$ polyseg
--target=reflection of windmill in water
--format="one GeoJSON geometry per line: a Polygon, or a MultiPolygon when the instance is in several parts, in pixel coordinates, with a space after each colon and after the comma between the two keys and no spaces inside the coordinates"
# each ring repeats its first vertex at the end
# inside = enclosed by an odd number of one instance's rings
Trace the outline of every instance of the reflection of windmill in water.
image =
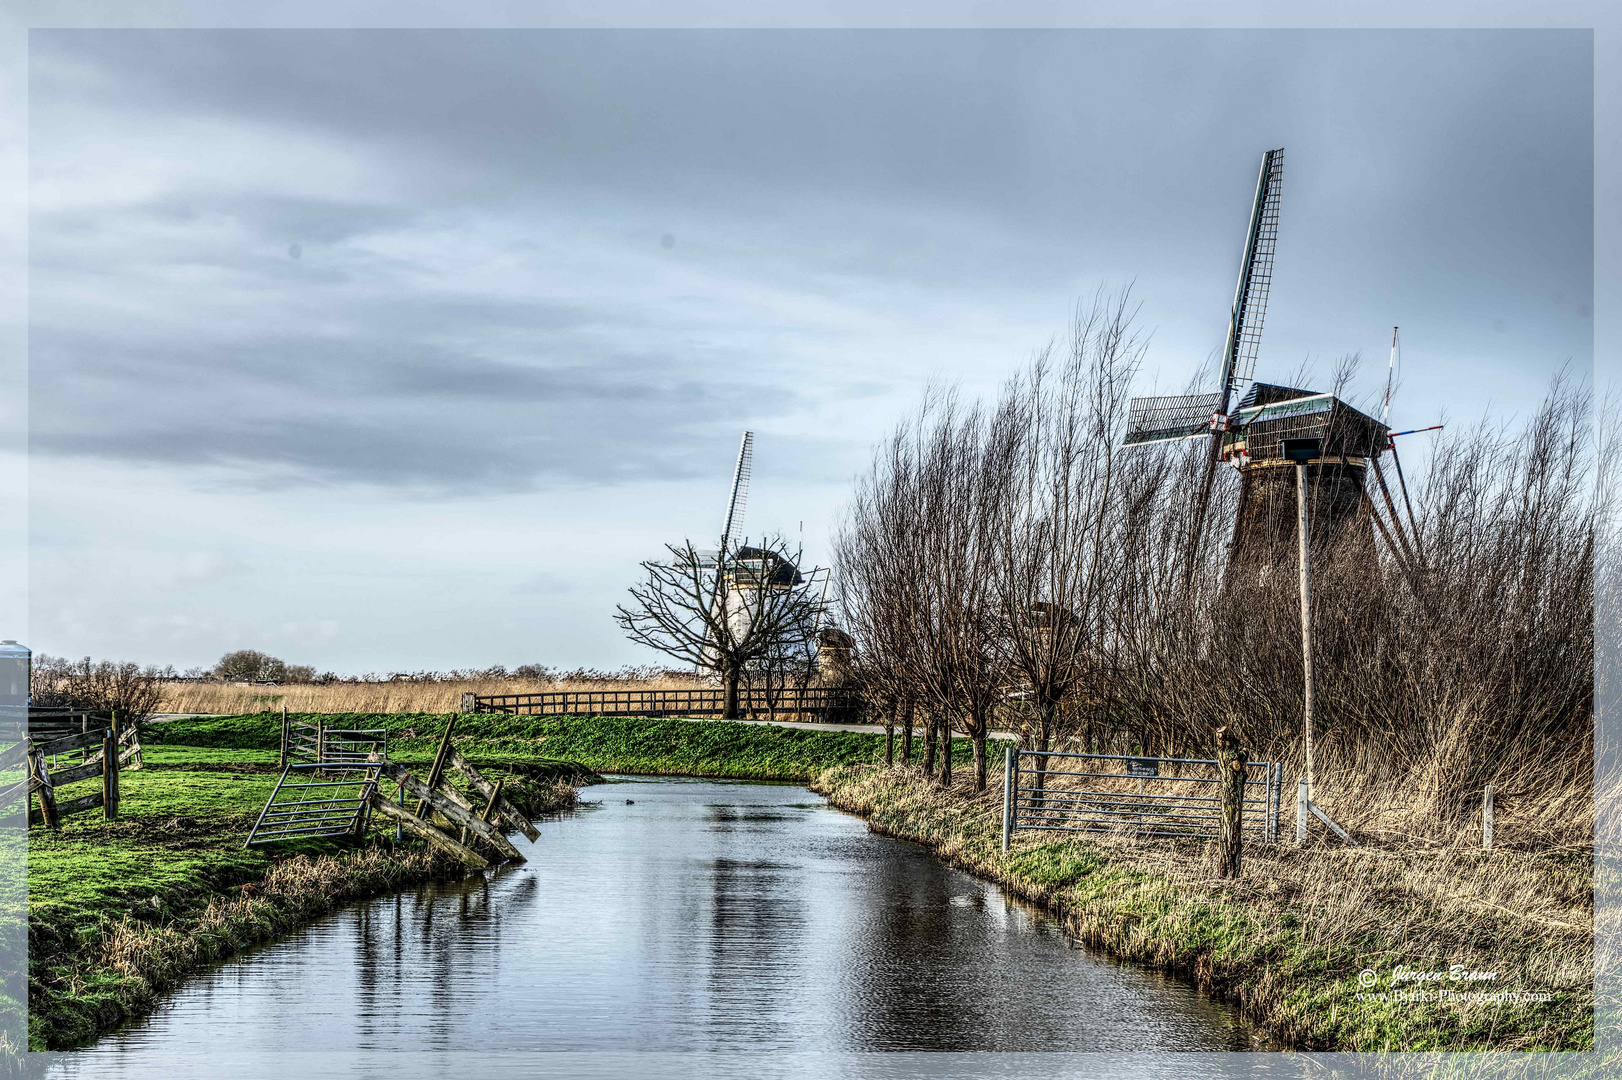
{"type": "Polygon", "coordinates": [[[1191,528],[1187,574],[1193,574],[1218,460],[1227,460],[1240,470],[1240,490],[1227,570],[1227,584],[1260,583],[1274,566],[1294,563],[1297,539],[1296,457],[1286,456],[1286,439],[1295,453],[1317,452],[1306,466],[1306,494],[1312,521],[1310,532],[1314,552],[1345,552],[1374,568],[1373,527],[1377,526],[1389,543],[1388,528],[1373,511],[1364,481],[1373,470],[1405,549],[1407,544],[1377,460],[1380,453],[1393,448],[1384,424],[1330,394],[1255,381],[1230,413],[1233,393],[1252,377],[1257,359],[1277,240],[1283,149],[1264,153],[1230,320],[1219,389],[1213,393],[1132,399],[1125,444],[1129,445],[1209,436],[1210,446],[1191,528]]]}

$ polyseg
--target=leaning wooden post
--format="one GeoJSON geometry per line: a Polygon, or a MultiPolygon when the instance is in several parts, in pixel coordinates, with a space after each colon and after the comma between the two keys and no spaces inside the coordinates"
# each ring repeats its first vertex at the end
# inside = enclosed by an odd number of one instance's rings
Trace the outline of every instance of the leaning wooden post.
{"type": "Polygon", "coordinates": [[[1014,796],[1014,748],[1010,745],[1005,748],[1004,797],[1001,843],[1001,850],[1005,854],[1009,851],[1016,807],[1014,796]]]}
{"type": "MultiPolygon", "coordinates": [[[[426,781],[426,786],[431,789],[438,785],[443,775],[452,735],[457,719],[457,714],[448,714],[446,726],[426,781]]],[[[424,816],[428,808],[425,800],[419,799],[417,810],[417,816],[424,816]]],[[[431,810],[426,815],[432,820],[431,810]]]]}
{"type": "Polygon", "coordinates": [[[53,787],[49,775],[44,753],[41,748],[36,747],[28,754],[30,778],[35,782],[30,786],[39,797],[41,820],[49,828],[56,829],[60,827],[53,787]]]}
{"type": "Polygon", "coordinates": [[[1482,824],[1483,835],[1482,844],[1483,850],[1492,850],[1494,838],[1494,786],[1490,781],[1486,786],[1483,793],[1482,824]]]}
{"type": "Polygon", "coordinates": [[[285,769],[288,761],[288,747],[290,735],[290,727],[287,707],[284,702],[281,708],[281,740],[280,747],[279,768],[285,769]]]}
{"type": "MultiPolygon", "coordinates": [[[[486,806],[480,814],[480,818],[487,823],[491,823],[499,827],[500,819],[496,812],[497,803],[501,796],[502,789],[505,781],[505,777],[499,777],[492,792],[486,806]]],[[[461,831],[461,841],[464,845],[469,843],[469,831],[467,827],[463,827],[461,831]]]]}
{"type": "Polygon", "coordinates": [[[1240,876],[1242,867],[1242,835],[1244,788],[1248,763],[1244,750],[1240,748],[1230,727],[1225,725],[1217,730],[1217,762],[1219,778],[1220,813],[1218,860],[1217,872],[1219,877],[1234,878],[1240,876]]]}

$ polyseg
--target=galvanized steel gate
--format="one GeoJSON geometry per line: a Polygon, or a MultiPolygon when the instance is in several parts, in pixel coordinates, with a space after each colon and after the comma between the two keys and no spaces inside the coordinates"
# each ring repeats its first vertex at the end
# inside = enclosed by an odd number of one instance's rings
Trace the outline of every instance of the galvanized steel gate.
{"type": "MultiPolygon", "coordinates": [[[[1020,750],[1009,747],[1005,761],[1005,791],[1002,846],[1006,850],[1015,829],[1117,833],[1134,836],[1194,838],[1216,837],[1221,814],[1216,760],[1184,759],[1020,750]]],[[[1275,842],[1283,766],[1275,762],[1258,761],[1247,763],[1240,829],[1266,842],[1275,842]]]]}
{"type": "Polygon", "coordinates": [[[388,761],[387,730],[330,730],[310,725],[294,725],[291,733],[284,721],[283,770],[246,842],[246,847],[300,837],[327,837],[359,834],[366,828],[380,767],[388,761]],[[314,736],[305,740],[298,727],[313,727],[314,736]]]}

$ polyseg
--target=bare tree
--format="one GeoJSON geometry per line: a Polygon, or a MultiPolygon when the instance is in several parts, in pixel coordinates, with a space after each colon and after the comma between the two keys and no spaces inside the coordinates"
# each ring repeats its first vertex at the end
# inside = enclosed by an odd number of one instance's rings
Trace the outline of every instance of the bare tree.
{"type": "Polygon", "coordinates": [[[40,706],[82,709],[116,714],[119,720],[140,725],[158,710],[163,694],[163,672],[154,667],[143,667],[131,662],[95,661],[88,657],[75,662],[42,654],[35,658],[30,675],[32,703],[40,706]]]}
{"type": "MultiPolygon", "coordinates": [[[[923,695],[921,643],[915,631],[923,598],[921,520],[917,513],[915,433],[910,424],[901,426],[878,450],[870,470],[860,479],[850,508],[835,537],[835,581],[842,628],[853,638],[852,669],[869,707],[901,720],[904,763],[911,759],[913,721],[923,695]]],[[[935,728],[925,728],[925,770],[934,771],[935,728]]]]}
{"type": "Polygon", "coordinates": [[[632,604],[617,606],[615,620],[630,639],[717,675],[724,686],[723,718],[736,719],[739,713],[739,689],[747,666],[777,651],[792,651],[811,639],[825,601],[812,584],[818,572],[800,573],[798,552],[791,555],[783,539],[775,538],[756,546],[742,546],[732,553],[723,548],[714,559],[701,555],[690,541],[668,546],[669,561],[644,561],[645,581],[631,588],[632,604]]]}
{"type": "Polygon", "coordinates": [[[1007,632],[1009,665],[1022,683],[1027,706],[1021,721],[1023,743],[1036,751],[1037,788],[1042,788],[1048,750],[1072,732],[1084,713],[1073,699],[1088,680],[1098,686],[1112,589],[1130,506],[1117,483],[1120,470],[1143,469],[1144,457],[1119,452],[1129,386],[1143,355],[1144,339],[1132,328],[1136,309],[1126,291],[1109,298],[1101,291],[1076,313],[1066,358],[1055,364],[1050,346],[1032,362],[1024,383],[1006,391],[1023,397],[1026,435],[1018,465],[1017,492],[1004,516],[997,561],[998,600],[1007,632]]]}
{"type": "Polygon", "coordinates": [[[1004,658],[994,590],[997,536],[1010,492],[1014,464],[1023,435],[1023,418],[1017,400],[1006,398],[993,411],[961,406],[949,391],[932,400],[915,421],[909,492],[901,507],[912,518],[910,551],[914,598],[904,628],[914,646],[915,696],[925,705],[941,744],[941,782],[951,783],[951,735],[954,727],[970,738],[974,751],[976,789],[983,790],[986,783],[986,741],[994,712],[1004,696],[1004,658]]]}

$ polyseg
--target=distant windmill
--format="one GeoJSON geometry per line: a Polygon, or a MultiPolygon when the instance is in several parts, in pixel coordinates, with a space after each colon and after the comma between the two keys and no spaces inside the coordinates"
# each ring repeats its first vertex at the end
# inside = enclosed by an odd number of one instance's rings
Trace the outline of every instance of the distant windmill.
{"type": "Polygon", "coordinates": [[[752,470],[753,432],[744,431],[735,465],[719,549],[702,555],[700,565],[715,572],[712,612],[718,622],[723,614],[736,639],[747,635],[751,620],[760,609],[757,590],[791,588],[804,581],[796,566],[772,550],[743,545],[743,524],[752,470]]]}
{"type": "MultiPolygon", "coordinates": [[[[1241,489],[1230,549],[1229,580],[1246,567],[1257,567],[1260,577],[1275,562],[1291,559],[1296,536],[1295,459],[1285,457],[1285,440],[1298,449],[1311,441],[1317,455],[1305,474],[1314,518],[1311,530],[1315,549],[1373,541],[1371,519],[1390,543],[1387,527],[1372,510],[1363,482],[1371,467],[1392,506],[1376,458],[1392,444],[1384,424],[1328,394],[1255,381],[1231,413],[1233,393],[1253,376],[1259,349],[1278,231],[1283,149],[1263,154],[1227,336],[1219,388],[1213,393],[1132,399],[1125,445],[1208,437],[1210,445],[1191,526],[1186,580],[1192,577],[1198,540],[1203,534],[1217,461],[1226,459],[1241,471],[1241,489]]],[[[1392,549],[1400,563],[1412,557],[1393,506],[1390,521],[1402,545],[1392,549]]]]}

